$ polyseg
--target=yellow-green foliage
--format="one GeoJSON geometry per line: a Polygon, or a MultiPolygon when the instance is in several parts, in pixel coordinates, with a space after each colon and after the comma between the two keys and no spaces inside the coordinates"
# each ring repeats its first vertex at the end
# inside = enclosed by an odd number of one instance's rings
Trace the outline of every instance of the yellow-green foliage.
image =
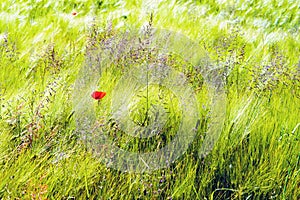
{"type": "MultiPolygon", "coordinates": [[[[42,0],[38,1],[28,0],[1,0],[0,9],[0,199],[176,199],[300,199],[300,73],[300,28],[300,1],[241,1],[175,0],[161,1],[157,4],[153,1],[98,0],[70,1],[42,0]],[[210,104],[207,98],[207,86],[203,82],[203,77],[193,68],[181,69],[183,61],[175,57],[168,60],[168,64],[188,77],[188,84],[195,90],[199,103],[199,125],[197,135],[187,152],[168,168],[155,171],[151,174],[122,173],[108,168],[92,156],[76,133],[76,123],[72,101],[76,88],[74,83],[91,48],[101,48],[101,42],[108,41],[124,31],[138,29],[149,22],[151,11],[153,12],[153,26],[184,34],[206,49],[213,65],[224,78],[227,101],[226,116],[222,133],[213,150],[204,158],[198,157],[199,149],[209,122],[210,104]]],[[[120,77],[131,66],[132,58],[117,60],[104,71],[98,87],[107,92],[107,96],[99,104],[95,105],[99,123],[103,123],[105,129],[111,137],[116,137],[114,142],[122,147],[136,151],[142,146],[145,150],[159,147],[161,138],[155,138],[151,145],[144,141],[140,143],[124,135],[110,119],[109,113],[112,91],[120,77]]],[[[161,87],[153,84],[148,91],[141,91],[131,117],[138,123],[146,122],[142,114],[145,107],[151,107],[151,101],[158,101],[159,97],[153,96],[148,102],[148,92],[159,94],[161,87]]],[[[168,95],[161,101],[174,113],[179,112],[180,108],[176,107],[177,101],[170,101],[172,92],[165,90],[168,95]]],[[[175,114],[167,121],[167,126],[175,128],[181,116],[175,114]]],[[[139,52],[143,58],[134,61],[137,65],[148,59],[143,53],[139,52]]],[[[172,129],[166,129],[164,134],[172,134],[172,129]]]]}

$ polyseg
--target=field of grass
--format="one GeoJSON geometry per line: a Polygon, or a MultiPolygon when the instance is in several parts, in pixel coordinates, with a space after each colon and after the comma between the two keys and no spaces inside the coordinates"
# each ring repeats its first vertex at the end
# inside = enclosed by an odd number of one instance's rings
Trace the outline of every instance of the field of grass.
{"type": "Polygon", "coordinates": [[[152,1],[100,0],[72,0],[68,1],[40,0],[2,0],[0,4],[0,199],[300,199],[300,10],[300,3],[296,1],[258,1],[236,0],[231,1],[185,0],[152,1]],[[155,85],[140,91],[133,99],[131,119],[137,124],[144,126],[154,120],[148,116],[150,101],[159,101],[171,112],[162,132],[146,140],[127,135],[119,129],[110,112],[124,98],[113,93],[116,87],[121,91],[132,90],[128,84],[118,85],[118,81],[132,70],[151,62],[161,66],[165,64],[185,75],[189,88],[193,88],[197,101],[199,118],[197,122],[196,135],[186,152],[166,167],[144,173],[126,172],[107,167],[87,146],[78,130],[78,122],[82,113],[78,113],[78,105],[82,105],[81,98],[92,102],[100,132],[110,137],[112,143],[128,151],[152,151],[166,144],[173,137],[183,117],[175,96],[169,89],[155,85]],[[184,35],[206,52],[211,66],[221,79],[225,95],[224,106],[224,122],[219,137],[211,151],[202,157],[201,145],[209,128],[213,106],[208,96],[210,90],[201,71],[203,66],[194,66],[183,58],[170,52],[165,60],[158,59],[157,46],[150,50],[144,47],[147,42],[147,32],[136,45],[126,42],[129,54],[123,55],[121,46],[113,46],[126,40],[126,33],[144,29],[142,27],[162,29],[184,35]],[[96,89],[107,92],[106,96],[98,102],[81,92],[79,78],[96,81],[96,89]],[[103,61],[93,56],[107,46],[112,50],[110,65],[104,68],[100,65],[103,61]],[[100,75],[94,77],[88,73],[93,68],[100,75]]]}

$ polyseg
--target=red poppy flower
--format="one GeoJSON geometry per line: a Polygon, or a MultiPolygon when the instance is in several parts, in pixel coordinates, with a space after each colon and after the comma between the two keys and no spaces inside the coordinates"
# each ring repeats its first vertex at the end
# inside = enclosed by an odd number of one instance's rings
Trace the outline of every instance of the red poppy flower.
{"type": "Polygon", "coordinates": [[[75,11],[74,10],[71,14],[74,16],[76,16],[78,13],[75,11]]]}
{"type": "Polygon", "coordinates": [[[106,94],[106,92],[96,91],[95,91],[91,94],[92,98],[96,99],[94,100],[99,100],[103,98],[106,94]]]}

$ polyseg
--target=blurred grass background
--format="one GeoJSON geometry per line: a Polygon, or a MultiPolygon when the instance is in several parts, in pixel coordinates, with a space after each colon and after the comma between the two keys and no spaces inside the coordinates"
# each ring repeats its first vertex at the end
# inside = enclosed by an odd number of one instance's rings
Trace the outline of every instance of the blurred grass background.
{"type": "MultiPolygon", "coordinates": [[[[11,0],[3,0],[0,4],[0,137],[0,199],[178,199],[300,199],[300,146],[299,142],[300,132],[299,118],[300,106],[299,60],[300,56],[300,3],[296,1],[207,1],[161,1],[156,5],[140,1],[97,1],[11,0]],[[220,139],[211,153],[202,159],[195,155],[200,145],[196,139],[189,151],[167,169],[158,170],[150,174],[121,173],[108,168],[92,157],[78,140],[73,114],[72,95],[75,91],[74,82],[85,59],[88,42],[93,34],[105,35],[108,26],[112,26],[114,31],[138,28],[149,21],[150,11],[153,11],[153,26],[183,33],[205,48],[215,65],[222,70],[226,83],[227,105],[226,121],[220,139]],[[71,15],[76,11],[78,15],[71,15]]],[[[110,92],[114,83],[108,83],[114,71],[103,78],[101,88],[110,92]]],[[[203,120],[200,131],[206,130],[208,108],[203,110],[203,120]]],[[[197,88],[200,84],[196,78],[195,72],[191,72],[190,81],[197,88]]],[[[109,95],[103,100],[104,105],[109,103],[109,95]]]]}

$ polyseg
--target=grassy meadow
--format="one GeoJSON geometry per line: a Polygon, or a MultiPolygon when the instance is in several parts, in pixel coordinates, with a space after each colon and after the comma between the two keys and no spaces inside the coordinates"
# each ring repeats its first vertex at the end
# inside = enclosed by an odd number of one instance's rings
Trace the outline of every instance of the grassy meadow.
{"type": "MultiPolygon", "coordinates": [[[[68,1],[42,0],[2,0],[0,4],[0,199],[269,199],[300,199],[300,14],[300,2],[283,0],[273,1],[258,1],[236,0],[231,1],[185,0],[149,1],[135,0],[131,1],[125,0],[72,0],[68,1]],[[112,55],[113,60],[108,67],[103,70],[96,89],[107,92],[106,96],[94,105],[97,118],[103,127],[101,130],[111,138],[114,144],[131,151],[151,151],[167,143],[175,133],[179,125],[180,112],[176,100],[171,101],[172,93],[167,89],[154,86],[149,88],[150,93],[165,93],[164,98],[152,97],[152,101],[161,100],[171,113],[163,132],[144,142],[122,133],[111,119],[110,113],[114,88],[121,77],[132,69],[146,62],[163,63],[184,74],[190,87],[194,90],[197,97],[199,120],[196,136],[185,153],[167,167],[147,173],[122,172],[108,167],[97,159],[86,147],[77,130],[74,98],[79,94],[75,80],[85,75],[81,68],[90,64],[98,67],[100,61],[87,62],[92,56],[93,49],[101,49],[104,45],[115,44],[125,31],[138,30],[145,26],[168,30],[185,35],[206,51],[212,65],[222,79],[226,96],[226,110],[224,123],[218,140],[211,151],[204,157],[200,157],[200,149],[211,119],[210,115],[212,107],[207,96],[209,90],[200,72],[179,56],[172,56],[166,61],[157,61],[155,52],[145,52],[143,48],[133,49],[133,54],[123,56],[120,52],[112,55]]],[[[137,102],[130,117],[137,124],[152,123],[143,116],[146,106],[148,112],[148,86],[146,91],[141,90],[133,101],[137,102]]]]}

